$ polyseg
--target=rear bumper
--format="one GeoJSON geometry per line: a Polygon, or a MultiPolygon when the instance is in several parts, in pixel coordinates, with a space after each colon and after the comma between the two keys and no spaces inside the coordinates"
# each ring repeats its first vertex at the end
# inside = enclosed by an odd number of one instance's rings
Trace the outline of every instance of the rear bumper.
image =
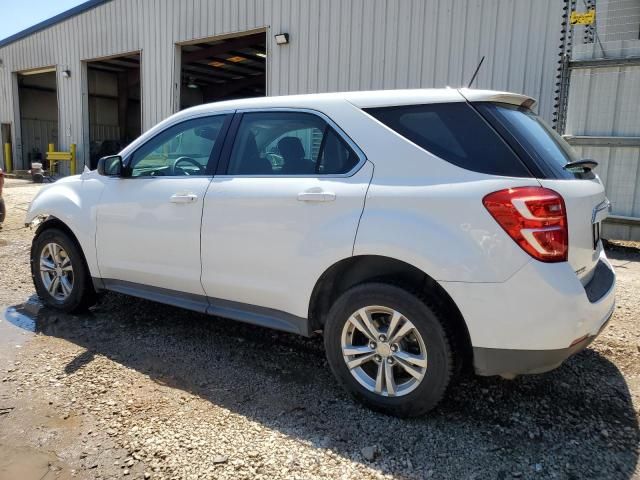
{"type": "Polygon", "coordinates": [[[520,350],[498,349],[477,347],[473,348],[475,373],[484,376],[502,375],[508,377],[512,377],[517,375],[543,373],[555,369],[571,356],[585,349],[607,325],[611,317],[610,315],[596,335],[588,335],[583,339],[567,348],[551,350],[520,350]]]}
{"type": "Polygon", "coordinates": [[[551,264],[532,261],[506,282],[490,284],[485,283],[441,282],[460,310],[468,328],[473,348],[475,371],[481,375],[514,375],[545,372],[559,366],[565,359],[588,346],[602,330],[612,315],[615,305],[615,274],[603,251],[599,255],[599,261],[591,281],[584,287],[567,262],[551,264]]]}

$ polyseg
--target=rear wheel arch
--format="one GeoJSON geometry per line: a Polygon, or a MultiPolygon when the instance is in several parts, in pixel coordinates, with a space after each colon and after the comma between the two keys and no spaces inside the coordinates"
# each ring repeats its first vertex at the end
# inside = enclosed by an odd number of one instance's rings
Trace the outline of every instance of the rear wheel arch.
{"type": "Polygon", "coordinates": [[[410,292],[437,310],[446,323],[448,333],[458,354],[459,364],[456,369],[471,368],[473,354],[470,336],[465,320],[454,301],[442,286],[425,272],[403,261],[390,257],[374,255],[361,255],[344,259],[334,264],[323,273],[314,287],[310,301],[308,316],[311,331],[322,330],[329,310],[342,293],[357,285],[370,282],[386,283],[398,286],[410,292]]]}

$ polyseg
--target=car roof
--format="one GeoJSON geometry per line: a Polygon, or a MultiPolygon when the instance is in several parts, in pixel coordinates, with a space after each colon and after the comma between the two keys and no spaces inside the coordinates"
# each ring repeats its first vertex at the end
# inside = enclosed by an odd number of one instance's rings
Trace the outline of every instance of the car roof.
{"type": "Polygon", "coordinates": [[[536,101],[530,97],[515,93],[487,90],[444,88],[434,89],[425,88],[423,89],[412,89],[340,92],[279,96],[259,97],[222,101],[200,105],[183,110],[171,116],[148,130],[122,150],[121,155],[128,155],[154,135],[171,125],[185,120],[191,117],[247,109],[280,108],[309,109],[321,111],[328,110],[346,102],[358,108],[367,108],[469,101],[477,102],[482,101],[489,101],[521,105],[532,106],[536,101]]]}
{"type": "Polygon", "coordinates": [[[477,101],[489,101],[531,106],[536,101],[525,95],[507,92],[487,90],[446,88],[426,89],[414,89],[338,92],[296,95],[260,97],[231,100],[205,104],[187,109],[178,114],[188,116],[195,113],[214,112],[242,109],[277,108],[321,108],[323,104],[329,104],[341,101],[349,102],[359,108],[366,108],[452,102],[477,101]]]}

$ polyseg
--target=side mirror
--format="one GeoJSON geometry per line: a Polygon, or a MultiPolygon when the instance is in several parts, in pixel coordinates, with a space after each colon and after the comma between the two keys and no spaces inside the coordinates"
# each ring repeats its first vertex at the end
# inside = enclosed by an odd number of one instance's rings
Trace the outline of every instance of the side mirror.
{"type": "Polygon", "coordinates": [[[113,155],[100,158],[97,166],[97,170],[100,175],[107,176],[118,177],[122,176],[123,169],[123,165],[122,158],[118,155],[113,155]]]}

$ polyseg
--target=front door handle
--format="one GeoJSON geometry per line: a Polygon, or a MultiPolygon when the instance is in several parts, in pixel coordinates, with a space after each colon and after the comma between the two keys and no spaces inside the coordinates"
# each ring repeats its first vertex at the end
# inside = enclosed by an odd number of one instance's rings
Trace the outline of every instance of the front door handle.
{"type": "Polygon", "coordinates": [[[312,192],[302,192],[298,194],[297,198],[299,201],[310,202],[325,202],[334,201],[336,197],[335,193],[329,192],[325,192],[321,191],[319,192],[316,191],[312,192]]]}
{"type": "Polygon", "coordinates": [[[176,193],[170,197],[170,202],[173,203],[194,203],[198,199],[197,195],[192,193],[186,194],[178,194],[176,193]]]}

